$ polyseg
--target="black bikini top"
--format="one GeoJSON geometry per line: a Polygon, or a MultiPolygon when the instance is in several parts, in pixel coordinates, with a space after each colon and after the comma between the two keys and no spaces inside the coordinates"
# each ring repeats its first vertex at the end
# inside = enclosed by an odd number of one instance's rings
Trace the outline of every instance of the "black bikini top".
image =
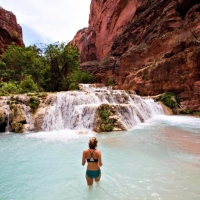
{"type": "Polygon", "coordinates": [[[95,150],[92,152],[89,150],[89,151],[91,155],[89,159],[87,159],[87,162],[98,162],[98,159],[94,159],[92,155],[95,150]]]}

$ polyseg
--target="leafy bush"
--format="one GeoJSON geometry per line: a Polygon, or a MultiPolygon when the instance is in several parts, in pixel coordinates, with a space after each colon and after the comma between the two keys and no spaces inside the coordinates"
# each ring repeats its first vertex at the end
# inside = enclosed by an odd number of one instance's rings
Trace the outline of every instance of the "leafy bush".
{"type": "Polygon", "coordinates": [[[183,114],[196,116],[200,116],[200,112],[196,111],[195,111],[192,109],[187,109],[183,110],[179,110],[181,111],[178,113],[183,114]]]}
{"type": "Polygon", "coordinates": [[[167,92],[165,93],[161,96],[159,100],[161,101],[167,106],[171,108],[174,108],[175,107],[177,103],[177,99],[175,94],[172,92],[167,92]]]}
{"type": "Polygon", "coordinates": [[[2,83],[1,86],[0,91],[1,95],[7,95],[13,93],[11,94],[16,93],[18,92],[18,88],[16,84],[17,83],[13,83],[9,82],[10,83],[2,83]]]}
{"type": "Polygon", "coordinates": [[[104,127],[106,132],[111,132],[112,131],[114,127],[111,125],[105,125],[105,127],[104,127]]]}
{"type": "Polygon", "coordinates": [[[184,110],[180,110],[180,114],[193,114],[194,110],[190,109],[186,109],[184,110]]]}
{"type": "Polygon", "coordinates": [[[72,82],[71,84],[70,82],[69,89],[72,90],[79,90],[79,86],[77,82],[72,82]]]}
{"type": "Polygon", "coordinates": [[[88,72],[83,72],[79,69],[75,70],[73,70],[73,71],[70,76],[69,76],[63,80],[63,88],[65,88],[69,90],[79,90],[78,82],[79,83],[91,83],[93,80],[93,76],[88,72]]]}
{"type": "Polygon", "coordinates": [[[91,83],[93,80],[93,76],[88,72],[83,72],[79,69],[75,70],[74,70],[71,75],[70,77],[69,77],[72,82],[75,81],[79,83],[91,83]]]}
{"type": "Polygon", "coordinates": [[[1,71],[6,68],[6,63],[1,61],[0,62],[0,69],[1,71]]]}
{"type": "Polygon", "coordinates": [[[193,112],[192,114],[195,116],[199,116],[200,118],[200,112],[193,112]]]}
{"type": "Polygon", "coordinates": [[[110,115],[110,111],[104,107],[99,111],[99,115],[102,120],[106,120],[110,115]]]}
{"type": "Polygon", "coordinates": [[[82,72],[80,77],[80,81],[79,79],[80,83],[91,83],[93,81],[93,77],[91,73],[87,72],[82,72]]]}
{"type": "Polygon", "coordinates": [[[37,92],[38,90],[38,88],[37,84],[34,83],[33,79],[29,76],[27,76],[22,82],[21,80],[19,87],[20,87],[19,89],[21,93],[33,92],[37,92]]]}
{"type": "Polygon", "coordinates": [[[39,104],[39,100],[35,97],[31,97],[29,102],[29,106],[35,111],[37,108],[39,104]]]}
{"type": "Polygon", "coordinates": [[[108,81],[108,85],[110,86],[114,86],[114,80],[111,78],[109,78],[108,81]]]}
{"type": "Polygon", "coordinates": [[[113,130],[114,128],[114,124],[116,121],[116,119],[110,117],[110,116],[112,112],[111,113],[111,108],[109,107],[110,106],[105,104],[101,105],[98,109],[98,113],[101,120],[101,131],[109,132],[113,130]]]}

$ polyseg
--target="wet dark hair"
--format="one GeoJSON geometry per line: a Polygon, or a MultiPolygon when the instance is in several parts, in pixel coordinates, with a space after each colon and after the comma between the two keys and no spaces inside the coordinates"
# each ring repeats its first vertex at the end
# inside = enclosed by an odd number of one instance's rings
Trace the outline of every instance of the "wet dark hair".
{"type": "Polygon", "coordinates": [[[89,143],[89,146],[90,149],[95,149],[97,147],[98,139],[97,141],[96,137],[92,137],[89,141],[88,145],[89,143]]]}

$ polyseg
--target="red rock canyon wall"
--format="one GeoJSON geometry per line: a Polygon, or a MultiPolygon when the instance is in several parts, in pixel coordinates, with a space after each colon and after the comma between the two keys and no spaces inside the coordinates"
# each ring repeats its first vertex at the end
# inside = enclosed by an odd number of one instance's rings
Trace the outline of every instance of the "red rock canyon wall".
{"type": "Polygon", "coordinates": [[[181,105],[185,108],[200,110],[200,4],[199,0],[143,0],[139,1],[133,0],[100,0],[102,1],[92,0],[90,14],[89,27],[79,31],[75,37],[73,42],[79,46],[80,50],[81,69],[85,71],[90,71],[95,77],[96,82],[107,84],[110,77],[115,81],[115,88],[121,89],[134,90],[141,95],[157,95],[167,91],[175,92],[181,99],[181,105]]]}
{"type": "Polygon", "coordinates": [[[22,29],[20,25],[18,24],[17,23],[16,16],[11,12],[7,11],[0,6],[0,54],[6,49],[8,45],[9,45],[13,42],[18,45],[24,45],[22,37],[22,29]]]}
{"type": "Polygon", "coordinates": [[[122,32],[123,28],[131,19],[134,15],[137,8],[140,4],[142,0],[92,0],[90,6],[89,27],[78,31],[76,36],[73,38],[73,43],[80,47],[80,56],[81,62],[96,60],[102,60],[109,52],[112,45],[113,40],[122,32]]]}

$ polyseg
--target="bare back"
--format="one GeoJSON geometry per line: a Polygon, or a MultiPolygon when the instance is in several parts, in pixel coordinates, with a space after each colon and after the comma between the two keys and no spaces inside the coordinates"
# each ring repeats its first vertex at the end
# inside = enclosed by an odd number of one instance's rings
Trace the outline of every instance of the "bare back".
{"type": "Polygon", "coordinates": [[[83,165],[85,165],[86,161],[86,160],[91,158],[91,156],[96,160],[97,158],[98,162],[88,162],[87,169],[90,170],[97,170],[101,167],[99,166],[102,166],[101,153],[99,150],[91,149],[87,149],[83,151],[82,164],[83,165]]]}

